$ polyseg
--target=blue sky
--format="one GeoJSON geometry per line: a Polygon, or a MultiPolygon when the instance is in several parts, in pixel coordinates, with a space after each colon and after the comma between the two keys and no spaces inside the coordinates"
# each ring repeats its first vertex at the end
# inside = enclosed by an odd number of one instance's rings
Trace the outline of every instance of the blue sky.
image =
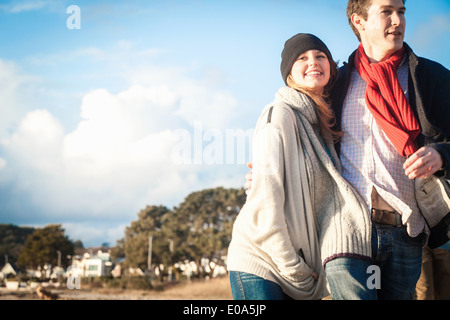
{"type": "MultiPolygon", "coordinates": [[[[112,245],[123,236],[124,227],[137,218],[138,211],[148,205],[177,206],[190,192],[217,186],[243,187],[249,147],[246,143],[262,108],[273,99],[273,95],[282,84],[279,71],[280,55],[285,40],[299,32],[314,33],[327,43],[336,61],[344,62],[358,44],[346,20],[346,0],[311,0],[196,1],[107,1],[24,0],[0,2],[0,151],[0,223],[39,226],[61,222],[72,240],[80,239],[87,246],[108,242],[112,245]],[[81,29],[69,29],[65,21],[72,16],[65,11],[71,4],[80,7],[81,29]],[[245,144],[234,143],[232,137],[237,137],[245,144]]],[[[437,61],[450,69],[450,3],[445,0],[407,1],[407,41],[417,54],[437,61]]]]}

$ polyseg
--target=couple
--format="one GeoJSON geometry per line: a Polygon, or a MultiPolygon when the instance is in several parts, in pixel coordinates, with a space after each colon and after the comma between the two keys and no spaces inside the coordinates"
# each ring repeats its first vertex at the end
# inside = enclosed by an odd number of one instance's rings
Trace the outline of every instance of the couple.
{"type": "Polygon", "coordinates": [[[347,10],[348,21],[361,44],[339,71],[326,45],[318,38],[309,34],[298,34],[287,41],[282,53],[281,74],[287,86],[278,91],[274,101],[265,108],[257,123],[254,139],[252,184],[245,204],[235,222],[228,254],[228,267],[234,299],[264,300],[281,299],[323,299],[331,291],[332,299],[412,299],[421,270],[422,247],[427,241],[429,230],[414,198],[414,179],[434,174],[450,178],[447,164],[450,158],[450,72],[439,64],[416,56],[408,45],[403,42],[405,29],[405,4],[403,0],[349,0],[347,10]],[[381,269],[375,282],[370,284],[370,275],[381,269]]]}

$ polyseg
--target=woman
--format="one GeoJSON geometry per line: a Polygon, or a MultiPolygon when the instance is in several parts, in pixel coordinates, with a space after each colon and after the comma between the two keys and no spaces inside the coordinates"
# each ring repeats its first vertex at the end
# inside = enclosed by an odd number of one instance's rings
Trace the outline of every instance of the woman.
{"type": "Polygon", "coordinates": [[[336,254],[370,256],[370,222],[364,205],[358,196],[340,174],[341,167],[333,144],[341,134],[332,130],[334,117],[326,102],[326,98],[337,72],[337,67],[326,45],[316,36],[309,34],[298,34],[286,42],[282,53],[281,72],[287,87],[282,87],[277,93],[274,101],[264,109],[257,123],[254,138],[252,187],[245,204],[235,222],[228,252],[228,267],[232,292],[235,299],[261,300],[282,299],[320,299],[327,295],[326,280],[322,265],[336,254]]]}

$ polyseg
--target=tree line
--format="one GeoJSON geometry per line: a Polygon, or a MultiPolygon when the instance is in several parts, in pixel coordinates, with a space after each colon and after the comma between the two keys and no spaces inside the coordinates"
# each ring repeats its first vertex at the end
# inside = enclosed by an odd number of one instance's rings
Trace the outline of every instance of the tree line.
{"type": "MultiPolygon", "coordinates": [[[[123,238],[117,241],[116,246],[111,248],[112,259],[124,258],[124,267],[138,267],[146,271],[151,260],[151,269],[159,268],[162,270],[179,262],[186,261],[194,261],[197,266],[194,276],[203,277],[214,271],[215,267],[224,265],[234,221],[246,200],[245,189],[228,189],[220,187],[190,193],[177,207],[170,209],[162,205],[148,205],[137,214],[137,220],[131,222],[125,230],[123,238]],[[210,264],[210,268],[203,268],[202,259],[210,264]]],[[[8,254],[13,262],[17,261],[18,266],[23,269],[34,268],[48,264],[55,266],[59,263],[66,269],[71,261],[66,257],[74,255],[76,248],[82,247],[81,241],[72,242],[66,235],[61,225],[50,225],[40,229],[22,228],[10,225],[0,225],[0,255],[8,254]],[[8,246],[3,240],[9,236],[8,246]]]]}

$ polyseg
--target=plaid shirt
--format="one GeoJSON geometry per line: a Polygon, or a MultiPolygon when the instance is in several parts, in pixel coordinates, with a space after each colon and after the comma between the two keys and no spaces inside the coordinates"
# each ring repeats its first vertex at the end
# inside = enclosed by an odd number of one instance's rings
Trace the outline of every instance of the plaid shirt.
{"type": "MultiPolygon", "coordinates": [[[[404,173],[403,164],[405,160],[396,150],[393,145],[376,122],[366,105],[365,94],[367,84],[360,76],[357,71],[353,70],[349,87],[343,107],[342,116],[342,128],[345,133],[342,138],[341,145],[341,157],[344,178],[352,184],[364,199],[368,208],[371,209],[371,196],[372,188],[375,187],[381,197],[393,208],[402,215],[402,221],[407,227],[408,232],[411,237],[415,237],[426,229],[426,225],[417,205],[414,194],[414,180],[410,180],[404,173]]],[[[408,98],[408,71],[407,64],[403,63],[399,68],[398,73],[399,83],[408,98]]]]}

